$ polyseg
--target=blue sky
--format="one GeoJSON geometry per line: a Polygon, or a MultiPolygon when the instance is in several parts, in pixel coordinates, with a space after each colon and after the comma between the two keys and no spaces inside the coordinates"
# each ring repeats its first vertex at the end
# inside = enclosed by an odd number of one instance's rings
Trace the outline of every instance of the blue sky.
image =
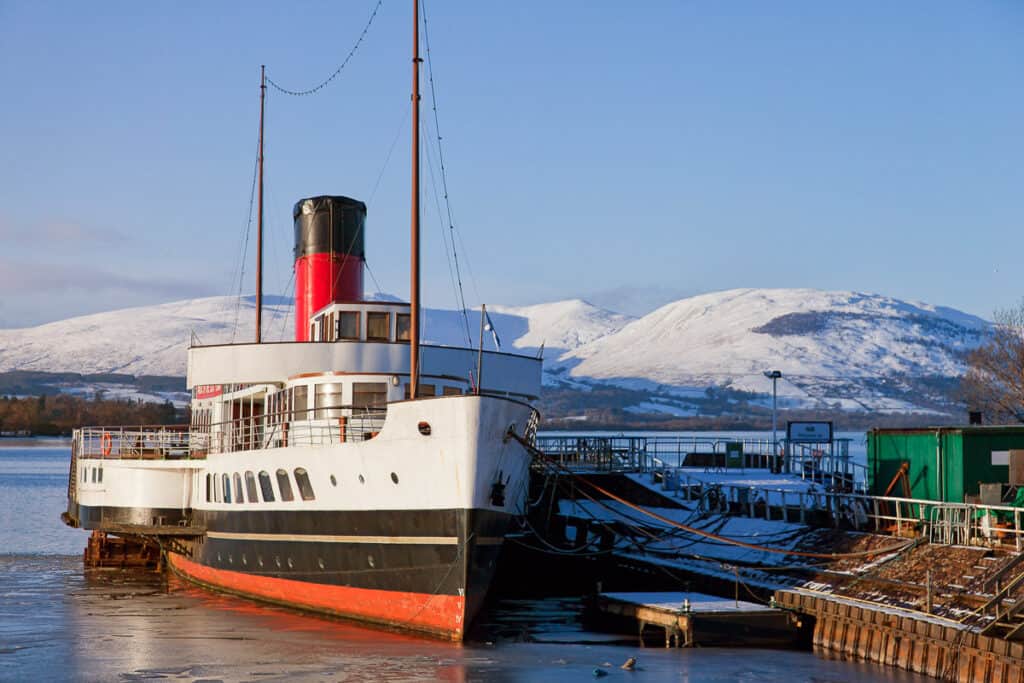
{"type": "MultiPolygon", "coordinates": [[[[806,287],[862,290],[956,307],[984,317],[1021,299],[1020,255],[1024,252],[1024,89],[1024,4],[1016,2],[516,2],[428,2],[426,6],[448,176],[468,302],[523,304],[575,297],[634,313],[683,295],[736,287],[806,287]]],[[[376,1],[270,3],[41,3],[0,0],[0,76],[5,92],[0,109],[0,327],[21,326],[99,310],[236,291],[256,146],[259,66],[284,87],[307,88],[333,72],[360,33],[376,1]]],[[[316,96],[298,98],[267,92],[267,292],[284,293],[290,285],[291,204],[303,196],[330,192],[362,198],[369,206],[367,249],[371,271],[383,290],[405,297],[408,290],[409,2],[386,0],[360,51],[336,80],[316,96]]],[[[425,166],[425,298],[429,306],[455,306],[430,175],[425,166]]],[[[247,263],[243,290],[252,291],[252,263],[247,263]]]]}

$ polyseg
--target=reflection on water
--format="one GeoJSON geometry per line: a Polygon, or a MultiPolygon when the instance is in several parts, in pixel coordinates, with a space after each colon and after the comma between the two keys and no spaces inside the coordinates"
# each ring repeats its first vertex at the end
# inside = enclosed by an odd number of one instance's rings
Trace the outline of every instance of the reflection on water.
{"type": "Polygon", "coordinates": [[[62,526],[58,516],[65,506],[69,447],[49,442],[39,449],[3,440],[0,451],[0,681],[165,681],[169,680],[208,681],[549,681],[561,683],[595,680],[595,670],[607,673],[607,681],[691,681],[695,682],[770,681],[834,683],[845,681],[924,681],[928,679],[869,664],[833,661],[808,652],[716,649],[666,650],[614,644],[603,634],[585,633],[579,621],[581,602],[572,598],[497,602],[483,613],[468,644],[458,645],[307,616],[203,591],[173,578],[106,570],[83,572],[80,555],[88,534],[62,526]],[[631,673],[617,667],[630,656],[638,656],[640,668],[631,673]]]}
{"type": "Polygon", "coordinates": [[[460,645],[302,615],[200,590],[178,580],[109,570],[83,572],[79,558],[50,556],[0,556],[0,680],[168,680],[279,681],[303,680],[358,681],[591,681],[596,668],[608,673],[608,680],[645,681],[922,681],[927,679],[866,664],[832,661],[805,652],[713,649],[669,650],[591,642],[574,644],[539,642],[556,630],[563,639],[587,641],[590,634],[580,633],[572,599],[499,604],[482,618],[486,625],[476,641],[460,645]],[[617,668],[629,656],[637,656],[641,669],[629,673],[617,668]]]}

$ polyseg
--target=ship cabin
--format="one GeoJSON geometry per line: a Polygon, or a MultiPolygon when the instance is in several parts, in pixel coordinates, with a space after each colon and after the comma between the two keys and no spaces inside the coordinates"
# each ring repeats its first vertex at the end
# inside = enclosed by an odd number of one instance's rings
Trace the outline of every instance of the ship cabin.
{"type": "MultiPolygon", "coordinates": [[[[333,302],[309,316],[309,341],[193,347],[189,350],[189,386],[192,391],[191,458],[208,454],[299,445],[319,446],[372,439],[381,431],[390,403],[410,399],[409,362],[410,305],[404,302],[363,302],[333,302]]],[[[539,396],[539,358],[476,349],[426,345],[421,346],[422,366],[417,399],[476,393],[478,361],[483,379],[479,393],[507,397],[529,404],[539,396]]]]}

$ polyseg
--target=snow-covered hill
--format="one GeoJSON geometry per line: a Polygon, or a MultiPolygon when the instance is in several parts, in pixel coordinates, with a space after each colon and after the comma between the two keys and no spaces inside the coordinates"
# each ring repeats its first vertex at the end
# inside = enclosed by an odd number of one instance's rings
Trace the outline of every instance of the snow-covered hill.
{"type": "Polygon", "coordinates": [[[922,391],[921,382],[955,378],[964,372],[964,355],[981,342],[988,325],[984,320],[952,309],[902,301],[879,295],[806,289],[737,289],[692,297],[668,304],[612,333],[564,354],[558,360],[566,379],[608,382],[628,388],[654,388],[683,397],[701,393],[708,385],[761,394],[771,391],[771,382],[762,375],[765,370],[780,370],[779,394],[791,405],[877,410],[912,410],[942,397],[919,395],[917,400],[907,395],[922,391]]]}
{"type": "MultiPolygon", "coordinates": [[[[523,307],[493,306],[488,308],[505,350],[535,353],[543,343],[547,386],[585,390],[614,387],[629,391],[631,404],[614,406],[635,413],[690,415],[706,410],[709,395],[735,405],[766,405],[772,384],[761,373],[772,368],[783,372],[778,391],[787,406],[878,411],[941,410],[948,402],[948,390],[964,369],[964,355],[983,339],[988,323],[959,311],[870,294],[799,289],[743,289],[706,294],[676,301],[638,319],[601,309],[577,299],[523,307]]],[[[205,344],[251,340],[255,304],[252,298],[213,297],[83,316],[27,329],[0,330],[0,370],[183,376],[189,339],[205,344]]],[[[427,309],[424,322],[425,341],[451,345],[475,345],[480,321],[476,312],[427,309]]],[[[290,339],[293,329],[291,302],[279,297],[265,297],[264,334],[268,340],[290,339]]]]}

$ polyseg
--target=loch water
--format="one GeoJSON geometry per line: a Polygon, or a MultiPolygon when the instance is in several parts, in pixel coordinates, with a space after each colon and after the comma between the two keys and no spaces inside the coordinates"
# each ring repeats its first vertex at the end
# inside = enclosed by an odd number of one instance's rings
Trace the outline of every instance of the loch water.
{"type": "Polygon", "coordinates": [[[861,681],[926,681],[930,679],[869,663],[845,661],[806,651],[711,648],[666,650],[610,641],[606,634],[588,632],[581,623],[582,601],[569,596],[530,600],[494,599],[480,618],[472,641],[459,645],[308,616],[198,589],[182,582],[152,574],[83,569],[81,559],[88,532],[66,528],[58,518],[66,505],[69,442],[43,439],[1,439],[0,444],[0,681],[558,681],[681,681],[694,682],[771,681],[829,683],[861,681]],[[631,656],[639,660],[636,671],[624,671],[618,666],[631,656]]]}

